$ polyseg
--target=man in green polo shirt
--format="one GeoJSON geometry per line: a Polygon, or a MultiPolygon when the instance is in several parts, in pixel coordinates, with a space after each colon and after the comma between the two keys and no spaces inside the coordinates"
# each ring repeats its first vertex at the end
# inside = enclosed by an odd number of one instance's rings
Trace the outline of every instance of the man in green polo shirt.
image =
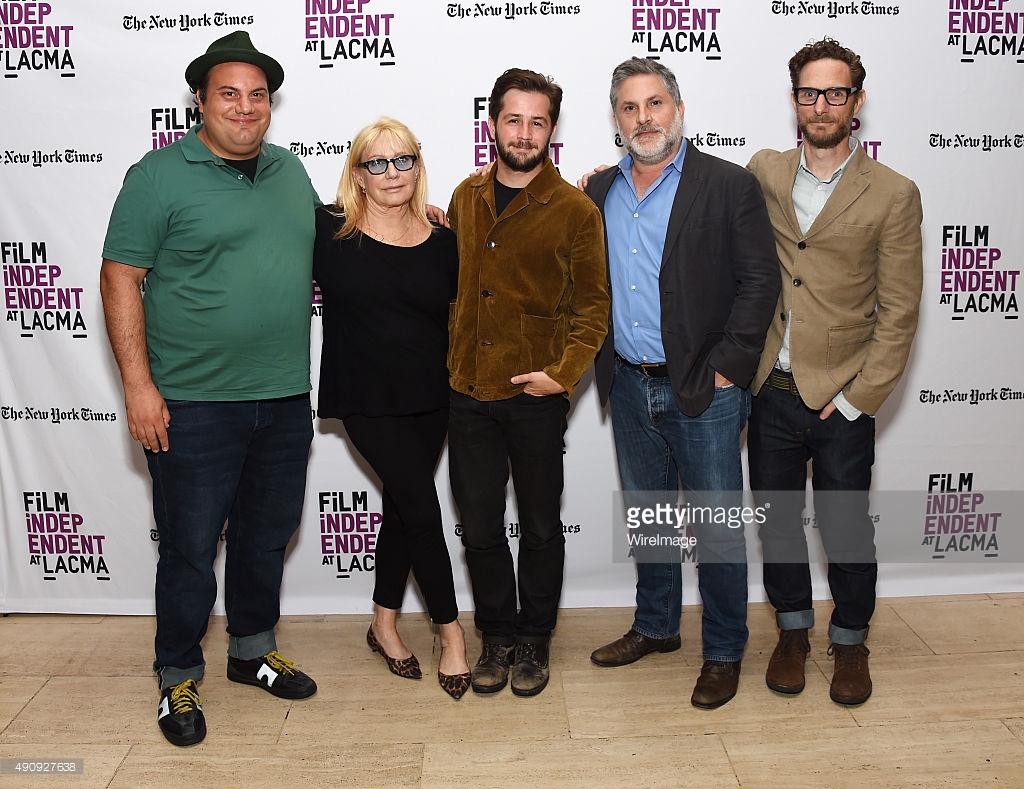
{"type": "Polygon", "coordinates": [[[205,738],[206,726],[196,685],[204,675],[202,644],[218,588],[213,568],[222,527],[228,522],[224,597],[230,635],[227,677],[291,700],[314,695],[317,684],[278,653],[275,637],[285,550],[301,519],[312,430],[309,367],[311,257],[317,196],[301,163],[289,150],[263,142],[271,117],[271,96],[284,80],[280,63],[255,49],[246,31],[236,31],[214,42],[184,73],[204,120],[174,144],[147,154],[129,170],[113,209],[104,245],[100,283],[108,334],[121,373],[130,433],[144,447],[153,485],[153,509],[160,536],[155,592],[157,621],[155,670],[160,682],[159,726],[173,745],[193,745],[205,738]]]}

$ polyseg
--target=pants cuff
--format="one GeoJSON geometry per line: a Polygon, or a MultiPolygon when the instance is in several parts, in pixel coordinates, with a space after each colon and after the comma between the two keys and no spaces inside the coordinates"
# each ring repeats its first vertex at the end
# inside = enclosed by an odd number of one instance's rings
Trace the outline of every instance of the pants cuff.
{"type": "Polygon", "coordinates": [[[250,660],[261,657],[277,649],[275,636],[273,629],[257,634],[243,637],[233,636],[229,637],[228,656],[242,660],[250,660]]]}
{"type": "Polygon", "coordinates": [[[809,629],[814,626],[814,612],[812,608],[807,610],[791,612],[776,612],[777,623],[780,630],[809,629]]]}
{"type": "Polygon", "coordinates": [[[858,629],[852,629],[842,628],[830,623],[828,631],[828,635],[831,642],[838,645],[851,646],[863,644],[867,634],[868,628],[858,629]]]}
{"type": "Polygon", "coordinates": [[[159,687],[161,691],[175,686],[190,679],[196,681],[197,683],[203,679],[205,668],[205,663],[200,665],[184,669],[168,666],[155,669],[156,674],[158,675],[159,687]]]}

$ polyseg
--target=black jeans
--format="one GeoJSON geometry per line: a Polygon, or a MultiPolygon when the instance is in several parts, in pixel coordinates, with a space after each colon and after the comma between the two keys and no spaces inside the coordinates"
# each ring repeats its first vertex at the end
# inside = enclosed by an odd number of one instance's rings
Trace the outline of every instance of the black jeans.
{"type": "Polygon", "coordinates": [[[869,491],[874,454],[874,419],[864,413],[851,423],[838,410],[822,421],[817,410],[808,408],[797,395],[765,385],[753,400],[748,430],[748,451],[751,487],[756,501],[760,504],[770,495],[771,509],[759,530],[764,556],[764,586],[783,630],[813,626],[812,594],[803,514],[808,460],[810,460],[817,528],[829,560],[828,581],[834,604],[829,631],[833,643],[860,644],[875,607],[876,566],[874,551],[874,525],[869,513],[869,491]]]}
{"type": "Polygon", "coordinates": [[[484,402],[452,391],[449,429],[449,466],[452,490],[461,517],[462,537],[476,608],[475,623],[487,642],[509,645],[517,641],[546,641],[555,625],[563,578],[565,540],[560,515],[560,502],[563,485],[563,453],[569,399],[561,395],[537,397],[523,393],[507,400],[484,402]],[[505,519],[506,488],[510,466],[519,516],[518,589],[520,609],[517,614],[517,583],[505,519]]]}
{"type": "Polygon", "coordinates": [[[433,623],[444,624],[454,621],[458,614],[450,558],[444,537],[442,520],[434,474],[444,442],[448,421],[448,410],[443,409],[422,414],[370,417],[350,415],[344,421],[349,438],[382,482],[383,519],[376,543],[374,603],[389,609],[401,608],[410,568],[422,593],[433,623]]]}

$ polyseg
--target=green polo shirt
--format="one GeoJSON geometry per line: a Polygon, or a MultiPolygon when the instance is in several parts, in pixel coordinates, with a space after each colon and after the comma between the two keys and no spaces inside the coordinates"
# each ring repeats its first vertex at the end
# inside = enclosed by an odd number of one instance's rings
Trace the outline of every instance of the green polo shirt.
{"type": "Polygon", "coordinates": [[[289,150],[263,142],[254,183],[211,152],[196,135],[199,125],[174,144],[148,153],[129,170],[113,209],[103,247],[103,258],[148,269],[143,298],[149,359],[155,384],[165,398],[206,401],[253,400],[301,394],[310,390],[309,361],[314,213],[319,201],[301,162],[289,150]]]}

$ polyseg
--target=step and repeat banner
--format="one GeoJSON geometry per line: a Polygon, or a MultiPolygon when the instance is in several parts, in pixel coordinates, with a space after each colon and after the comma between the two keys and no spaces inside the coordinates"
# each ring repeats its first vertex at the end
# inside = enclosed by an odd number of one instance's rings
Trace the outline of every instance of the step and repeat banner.
{"type": "MultiPolygon", "coordinates": [[[[657,58],[676,72],[686,105],[685,132],[697,148],[744,165],[759,148],[787,149],[799,143],[789,96],[788,58],[805,43],[828,34],[861,54],[867,70],[866,101],[854,131],[870,155],[917,181],[923,196],[925,281],[920,327],[906,376],[879,415],[873,510],[882,545],[880,595],[919,595],[1024,589],[1020,484],[1024,389],[1020,270],[1024,264],[1024,226],[1016,192],[1024,169],[1024,0],[884,0],[880,2],[781,2],[774,0],[560,0],[556,2],[444,2],[434,0],[220,0],[216,3],[109,0],[0,1],[0,261],[3,279],[0,354],[0,611],[150,614],[157,542],[143,451],[128,435],[119,376],[108,346],[98,289],[100,256],[108,215],[127,168],[149,150],[172,143],[199,119],[182,72],[214,40],[241,27],[286,70],[267,139],[300,156],[322,200],[331,202],[353,135],[382,114],[407,122],[422,142],[432,203],[446,208],[454,186],[495,155],[486,124],[486,98],[497,75],[515,65],[551,75],[565,90],[562,115],[549,153],[567,181],[622,156],[607,102],[611,68],[632,55],[657,58]]],[[[302,524],[286,566],[282,608],[288,613],[368,612],[382,500],[375,479],[348,444],[341,423],[314,415],[315,434],[302,524]]],[[[634,569],[629,561],[613,560],[612,525],[617,479],[610,425],[588,376],[575,399],[567,439],[563,517],[567,548],[564,606],[629,606],[633,600],[634,569]]],[[[443,458],[437,474],[461,609],[473,608],[443,458]]],[[[320,342],[320,302],[311,288],[314,410],[320,342]]],[[[697,603],[692,550],[687,556],[685,603],[697,603]]],[[[508,536],[516,549],[518,529],[514,495],[509,494],[508,536]]],[[[757,565],[750,574],[752,599],[763,599],[757,565]]],[[[827,596],[817,550],[816,596],[827,596]]],[[[423,608],[412,584],[406,609],[423,608]]],[[[756,534],[748,528],[751,557],[759,555],[756,534]]]]}

